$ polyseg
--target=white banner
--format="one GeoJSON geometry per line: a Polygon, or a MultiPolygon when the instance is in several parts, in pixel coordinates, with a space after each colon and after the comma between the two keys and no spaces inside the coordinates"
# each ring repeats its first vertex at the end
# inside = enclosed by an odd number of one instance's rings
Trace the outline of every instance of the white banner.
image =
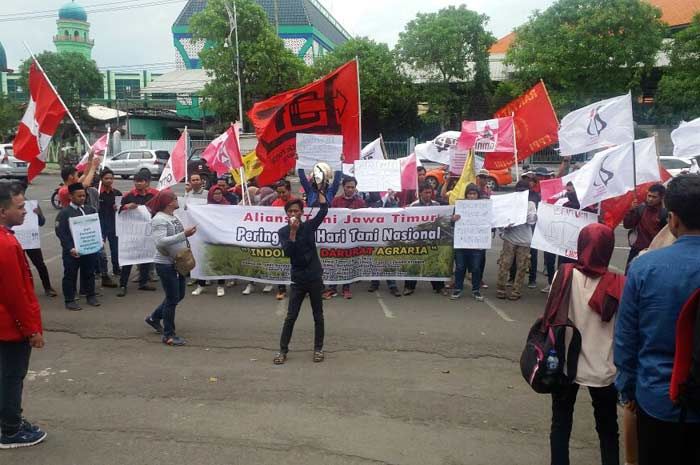
{"type": "Polygon", "coordinates": [[[98,213],[69,218],[69,225],[75,248],[79,255],[89,255],[99,252],[103,246],[101,228],[98,213]]]}
{"type": "Polygon", "coordinates": [[[25,202],[26,213],[23,224],[12,228],[15,234],[16,239],[20,242],[23,250],[40,249],[40,237],[38,216],[33,210],[37,208],[38,202],[35,200],[29,200],[25,202]]]}
{"type": "Polygon", "coordinates": [[[581,230],[586,226],[598,222],[597,214],[549,204],[545,202],[540,202],[537,213],[537,222],[531,244],[531,248],[570,258],[577,259],[578,238],[581,230]]]}
{"type": "Polygon", "coordinates": [[[631,93],[625,95],[601,101],[571,112],[562,119],[559,131],[559,143],[562,157],[591,151],[600,148],[630,143],[634,140],[634,128],[631,93]]]}
{"type": "Polygon", "coordinates": [[[415,146],[415,154],[419,160],[426,160],[436,162],[445,165],[449,164],[461,133],[460,131],[447,131],[437,136],[434,140],[420,144],[415,146]]]}
{"type": "Polygon", "coordinates": [[[678,128],[671,132],[671,136],[674,146],[673,156],[681,158],[691,158],[700,155],[700,118],[698,118],[689,122],[682,121],[678,128]]]}
{"type": "Polygon", "coordinates": [[[126,210],[116,215],[116,233],[119,243],[119,261],[120,265],[131,265],[145,263],[152,263],[155,253],[155,244],[152,236],[151,223],[151,216],[147,208],[142,205],[135,209],[131,210],[126,210]]]}
{"type": "Polygon", "coordinates": [[[362,149],[360,157],[361,160],[371,160],[369,159],[380,160],[385,159],[385,157],[382,146],[382,138],[378,138],[366,146],[362,149]]]}
{"type": "Polygon", "coordinates": [[[399,160],[369,159],[355,161],[354,175],[357,180],[357,189],[362,192],[384,192],[391,190],[398,192],[402,190],[401,175],[401,165],[399,160]]]}
{"type": "Polygon", "coordinates": [[[509,194],[499,195],[494,195],[491,197],[492,203],[492,220],[491,227],[496,228],[503,228],[509,226],[515,226],[523,224],[527,222],[528,203],[528,191],[522,191],[509,194]]]}
{"type": "MultiPolygon", "coordinates": [[[[565,182],[571,181],[574,185],[582,209],[607,199],[619,196],[634,189],[634,177],[632,143],[617,146],[598,153],[594,158],[577,171],[567,176],[561,181],[565,182]]],[[[661,180],[656,152],[655,141],[654,137],[635,141],[636,159],[636,181],[638,185],[661,180]]]]}
{"type": "Polygon", "coordinates": [[[316,163],[321,162],[327,163],[333,171],[338,171],[342,169],[342,165],[343,135],[307,134],[297,133],[296,138],[296,149],[298,157],[296,165],[297,169],[311,170],[316,163]]]}
{"type": "Polygon", "coordinates": [[[458,200],[455,205],[455,214],[461,217],[455,224],[454,239],[454,249],[490,249],[492,242],[491,226],[492,220],[492,202],[488,199],[482,200],[458,200]]]}

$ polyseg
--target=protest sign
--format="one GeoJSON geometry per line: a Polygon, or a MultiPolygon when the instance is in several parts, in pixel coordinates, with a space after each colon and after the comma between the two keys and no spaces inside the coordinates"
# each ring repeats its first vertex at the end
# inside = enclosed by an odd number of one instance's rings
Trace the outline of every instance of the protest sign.
{"type": "Polygon", "coordinates": [[[455,214],[461,217],[455,224],[454,237],[454,249],[490,249],[492,241],[491,226],[492,218],[492,202],[488,199],[482,200],[460,200],[455,203],[455,214]]]}
{"type": "Polygon", "coordinates": [[[120,265],[131,265],[145,263],[152,263],[155,255],[155,246],[151,229],[151,216],[145,206],[139,206],[138,208],[130,210],[125,210],[118,214],[116,218],[116,231],[119,241],[119,261],[120,265]]]}
{"type": "Polygon", "coordinates": [[[355,163],[355,176],[358,190],[362,192],[382,192],[392,190],[397,192],[402,190],[401,164],[398,160],[368,159],[366,160],[357,160],[355,163]]]}
{"type": "Polygon", "coordinates": [[[87,255],[99,252],[103,248],[101,228],[98,213],[69,218],[69,226],[73,240],[75,249],[79,255],[87,255]]]}
{"type": "Polygon", "coordinates": [[[349,176],[353,176],[354,178],[355,173],[354,162],[353,164],[349,164],[343,163],[342,166],[342,171],[344,175],[349,176]]]}
{"type": "Polygon", "coordinates": [[[503,228],[511,225],[515,226],[523,224],[527,222],[528,200],[529,191],[525,191],[502,195],[495,195],[491,197],[492,203],[492,221],[491,226],[494,228],[503,228]]]}
{"type": "Polygon", "coordinates": [[[15,234],[16,239],[20,242],[23,250],[40,249],[40,239],[38,215],[34,211],[37,207],[37,201],[33,200],[27,200],[25,204],[26,213],[23,224],[12,228],[15,234]]]}
{"type": "MultiPolygon", "coordinates": [[[[451,220],[453,207],[416,207],[405,209],[331,209],[316,235],[317,249],[324,271],[323,281],[328,284],[348,283],[361,280],[400,279],[447,281],[452,277],[453,227],[451,220]]],[[[282,284],[290,282],[290,262],[281,248],[278,232],[289,221],[281,208],[207,205],[191,207],[190,213],[199,230],[189,239],[197,264],[191,275],[196,279],[244,279],[253,281],[282,284]]],[[[306,209],[304,221],[318,214],[318,209],[306,209]]]]}
{"type": "Polygon", "coordinates": [[[316,163],[325,162],[331,167],[333,171],[338,171],[342,169],[342,163],[341,159],[343,148],[343,135],[308,134],[298,133],[296,136],[296,149],[298,157],[296,164],[296,169],[302,169],[311,170],[316,163]]]}
{"type": "Polygon", "coordinates": [[[531,248],[574,259],[577,259],[577,247],[579,233],[585,226],[598,222],[597,214],[550,204],[544,202],[540,202],[537,213],[538,217],[532,241],[531,248]]]}

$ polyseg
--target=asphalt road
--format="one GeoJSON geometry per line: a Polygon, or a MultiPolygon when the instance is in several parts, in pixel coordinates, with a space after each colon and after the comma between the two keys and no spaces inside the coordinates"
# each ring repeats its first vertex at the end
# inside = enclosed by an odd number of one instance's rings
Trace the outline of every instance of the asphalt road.
{"type": "MultiPolygon", "coordinates": [[[[520,376],[518,361],[528,329],[543,309],[546,297],[537,290],[525,290],[525,297],[517,303],[496,300],[493,286],[484,292],[487,301],[481,304],[467,298],[455,302],[433,294],[428,283],[420,283],[414,296],[395,298],[383,288],[376,294],[368,294],[366,282],[353,285],[354,299],[326,301],[326,362],[312,364],[313,323],[307,302],[297,324],[287,365],[273,366],[287,301],[277,302],[272,295],[241,296],[242,285],[227,289],[226,297],[216,298],[213,287],[199,297],[188,295],[177,311],[178,333],[190,341],[186,348],[165,347],[142,321],[163,298],[162,292],[139,292],[132,283],[127,298],[117,298],[115,289],[103,289],[102,307],[78,312],[65,311],[60,296],[52,299],[40,294],[47,342],[45,349],[34,352],[25,388],[25,415],[49,432],[45,444],[29,449],[1,452],[2,463],[67,465],[72,464],[404,464],[408,465],[499,464],[540,465],[549,461],[550,398],[533,393],[520,376]]],[[[59,177],[44,175],[27,191],[31,198],[40,200],[48,221],[42,232],[42,246],[55,288],[59,291],[62,274],[59,247],[52,229],[56,212],[47,201],[59,177]]],[[[597,463],[600,457],[588,394],[580,394],[571,444],[572,463],[597,463]]],[[[494,284],[499,241],[487,257],[486,282],[494,284]]],[[[618,249],[613,264],[622,268],[627,251],[618,249]]],[[[131,182],[117,181],[118,187],[128,189],[131,182]]],[[[620,230],[617,245],[627,245],[620,230]]],[[[540,274],[539,285],[547,284],[540,274]]]]}

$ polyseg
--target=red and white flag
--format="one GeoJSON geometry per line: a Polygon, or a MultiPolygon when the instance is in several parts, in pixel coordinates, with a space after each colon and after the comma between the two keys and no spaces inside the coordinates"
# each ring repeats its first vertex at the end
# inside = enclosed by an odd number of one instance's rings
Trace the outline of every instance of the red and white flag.
{"type": "Polygon", "coordinates": [[[458,149],[467,150],[472,149],[477,152],[507,152],[514,153],[515,149],[514,125],[512,116],[482,121],[463,121],[461,134],[457,144],[458,149]]]}
{"type": "Polygon", "coordinates": [[[418,181],[417,172],[418,162],[415,153],[407,157],[399,158],[401,173],[401,181],[402,191],[413,190],[417,190],[418,186],[418,181]]]}
{"type": "Polygon", "coordinates": [[[30,181],[44,169],[45,165],[46,151],[52,138],[66,113],[66,109],[42,72],[37,67],[33,62],[30,67],[29,78],[30,98],[24,115],[19,125],[18,131],[13,143],[13,149],[16,158],[29,162],[28,177],[30,181]]]}
{"type": "MultiPolygon", "coordinates": [[[[95,156],[100,156],[104,155],[107,147],[109,138],[108,134],[105,134],[96,141],[91,147],[94,152],[95,156]]],[[[76,167],[77,171],[80,172],[87,168],[87,163],[89,156],[89,152],[87,152],[80,161],[76,167]]]]}
{"type": "Polygon", "coordinates": [[[159,180],[158,190],[162,190],[177,184],[186,177],[187,152],[188,138],[187,130],[185,129],[180,138],[176,144],[159,180]]]}
{"type": "Polygon", "coordinates": [[[234,169],[238,169],[242,167],[243,163],[238,141],[238,132],[239,124],[232,126],[224,133],[212,141],[202,154],[202,158],[206,161],[208,166],[220,176],[234,169]]]}

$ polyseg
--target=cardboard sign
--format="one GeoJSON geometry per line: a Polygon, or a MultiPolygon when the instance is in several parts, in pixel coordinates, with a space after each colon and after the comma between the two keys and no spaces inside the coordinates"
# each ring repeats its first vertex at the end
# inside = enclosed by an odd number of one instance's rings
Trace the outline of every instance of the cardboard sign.
{"type": "Polygon", "coordinates": [[[367,159],[369,160],[357,160],[355,163],[355,176],[357,180],[357,187],[360,192],[384,192],[389,190],[398,191],[402,191],[401,164],[399,160],[367,159]]]}
{"type": "Polygon", "coordinates": [[[486,199],[482,200],[460,200],[455,203],[455,214],[461,217],[455,224],[454,239],[454,249],[490,249],[492,241],[491,227],[492,217],[492,204],[491,200],[486,199]]]}
{"type": "Polygon", "coordinates": [[[69,225],[75,248],[79,255],[90,255],[98,252],[103,248],[101,228],[98,213],[69,218],[69,225]]]}
{"type": "Polygon", "coordinates": [[[533,237],[531,247],[535,249],[552,253],[570,258],[577,259],[578,238],[581,230],[587,225],[598,222],[597,214],[588,212],[540,202],[537,214],[538,218],[533,237]]]}
{"type": "Polygon", "coordinates": [[[39,249],[40,247],[40,239],[38,215],[34,211],[37,207],[38,202],[35,200],[30,200],[25,202],[26,213],[23,224],[12,228],[15,234],[16,239],[19,241],[24,250],[39,249]]]}

